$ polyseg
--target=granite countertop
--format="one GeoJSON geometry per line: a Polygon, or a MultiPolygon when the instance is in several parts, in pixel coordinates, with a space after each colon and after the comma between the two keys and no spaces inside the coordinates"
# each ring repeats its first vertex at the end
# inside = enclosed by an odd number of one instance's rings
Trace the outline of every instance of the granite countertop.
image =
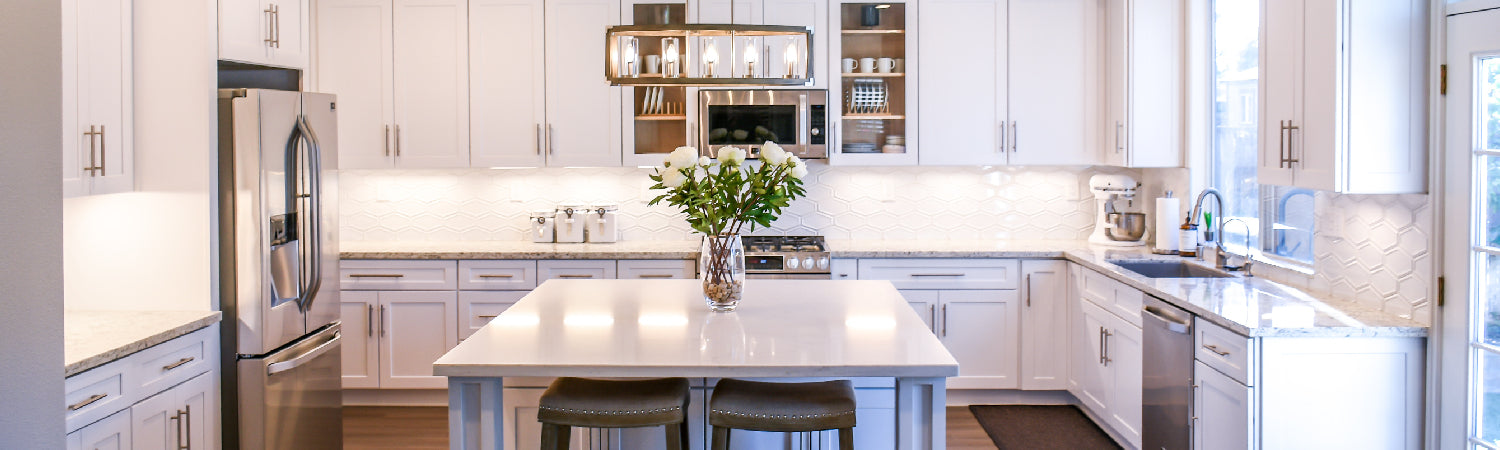
{"type": "MultiPolygon", "coordinates": [[[[1429,328],[1414,321],[1345,300],[1311,295],[1295,288],[1257,277],[1206,278],[1151,279],[1123,269],[1110,261],[1154,259],[1206,263],[1176,256],[1153,255],[1144,247],[1126,248],[1096,246],[1077,240],[828,240],[829,250],[834,258],[1053,258],[1073,261],[1189,311],[1209,321],[1246,336],[1350,337],[1426,337],[1429,328]]],[[[343,259],[690,259],[698,257],[699,243],[691,241],[642,241],[601,244],[542,244],[525,242],[481,241],[469,242],[341,242],[343,259]]]]}
{"type": "Polygon", "coordinates": [[[221,321],[220,311],[125,311],[67,310],[64,315],[65,335],[64,351],[65,361],[65,378],[119,359],[136,352],[198,330],[221,321]]]}

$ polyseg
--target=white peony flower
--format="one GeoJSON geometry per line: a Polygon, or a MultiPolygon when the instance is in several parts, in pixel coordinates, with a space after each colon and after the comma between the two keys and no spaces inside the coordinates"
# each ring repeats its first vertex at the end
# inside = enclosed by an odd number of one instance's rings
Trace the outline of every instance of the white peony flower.
{"type": "Polygon", "coordinates": [[[721,164],[736,166],[743,164],[747,156],[744,150],[733,147],[724,147],[719,150],[718,157],[721,164]]]}
{"type": "Polygon", "coordinates": [[[808,169],[806,163],[796,156],[795,155],[788,157],[788,163],[791,168],[790,176],[795,179],[802,180],[808,173],[808,169]]]}
{"type": "Polygon", "coordinates": [[[712,160],[707,156],[701,156],[698,161],[698,165],[706,167],[712,165],[712,160]]]}
{"type": "Polygon", "coordinates": [[[695,148],[686,146],[679,147],[667,156],[664,163],[667,167],[677,169],[684,168],[692,165],[698,161],[698,153],[695,148]]]}
{"type": "Polygon", "coordinates": [[[662,184],[669,188],[675,188],[680,186],[689,178],[681,170],[669,168],[662,174],[662,184]]]}
{"type": "Polygon", "coordinates": [[[760,152],[760,159],[768,164],[777,165],[782,165],[787,161],[790,154],[775,143],[767,140],[762,146],[760,152]]]}

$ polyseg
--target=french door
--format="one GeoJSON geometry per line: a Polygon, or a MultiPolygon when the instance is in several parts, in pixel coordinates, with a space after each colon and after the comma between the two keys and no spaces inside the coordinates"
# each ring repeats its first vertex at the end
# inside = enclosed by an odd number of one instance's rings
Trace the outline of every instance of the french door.
{"type": "Polygon", "coordinates": [[[1447,20],[1447,75],[1444,189],[1443,261],[1448,303],[1442,310],[1440,393],[1438,441],[1443,449],[1500,449],[1500,25],[1500,0],[1477,0],[1450,5],[1447,20]]]}

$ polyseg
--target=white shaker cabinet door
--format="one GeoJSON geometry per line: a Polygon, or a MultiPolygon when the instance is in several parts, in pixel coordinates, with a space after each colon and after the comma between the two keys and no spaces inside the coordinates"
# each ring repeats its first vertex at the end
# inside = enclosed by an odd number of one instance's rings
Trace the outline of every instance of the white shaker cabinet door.
{"type": "Polygon", "coordinates": [[[266,62],[273,37],[273,20],[268,3],[263,0],[218,0],[218,59],[262,64],[266,62]]]}
{"type": "Polygon", "coordinates": [[[343,388],[379,388],[379,341],[377,337],[384,332],[377,317],[385,311],[376,311],[380,307],[377,291],[341,291],[340,296],[340,315],[342,324],[341,377],[343,388]]]}
{"type": "Polygon", "coordinates": [[[319,34],[316,67],[318,74],[317,91],[335,94],[338,100],[339,164],[342,169],[374,169],[391,167],[393,150],[394,94],[392,42],[392,0],[319,0],[317,17],[319,34]]]}
{"type": "Polygon", "coordinates": [[[134,448],[132,442],[132,423],[130,410],[126,409],[80,429],[69,435],[68,449],[95,450],[128,450],[134,448]],[[77,443],[75,448],[74,439],[77,443]]]}
{"type": "Polygon", "coordinates": [[[380,341],[380,388],[446,388],[447,378],[433,375],[432,363],[457,344],[458,330],[457,291],[383,291],[379,293],[379,304],[383,309],[380,341]]]}
{"type": "Polygon", "coordinates": [[[471,133],[471,162],[473,167],[540,167],[545,165],[546,87],[544,59],[544,4],[542,0],[471,0],[469,4],[469,49],[471,133]]]}
{"type": "Polygon", "coordinates": [[[396,0],[394,6],[394,95],[395,117],[392,137],[395,165],[399,168],[469,168],[469,78],[467,1],[461,0],[396,0]]]}
{"type": "Polygon", "coordinates": [[[216,372],[209,372],[197,376],[176,386],[135,404],[129,410],[131,426],[131,448],[135,450],[176,450],[190,448],[202,448],[194,446],[214,446],[209,441],[213,424],[217,422],[214,397],[219,393],[215,390],[216,372]]]}
{"type": "Polygon", "coordinates": [[[1252,389],[1199,361],[1195,361],[1194,379],[1195,383],[1194,415],[1197,420],[1193,428],[1193,449],[1250,449],[1252,389]]]}
{"type": "Polygon", "coordinates": [[[1072,337],[1073,353],[1072,369],[1078,383],[1075,394],[1086,407],[1097,415],[1104,416],[1112,405],[1109,397],[1113,389],[1113,378],[1104,361],[1104,342],[1109,322],[1112,318],[1111,314],[1093,303],[1079,299],[1075,301],[1079,309],[1074,319],[1075,329],[1072,337]]]}
{"type": "Polygon", "coordinates": [[[546,99],[547,122],[542,130],[546,139],[545,151],[548,166],[607,167],[620,167],[622,155],[621,92],[619,88],[611,87],[602,75],[601,62],[605,60],[605,47],[598,42],[601,31],[621,22],[620,2],[608,0],[550,0],[545,2],[546,99]]]}
{"type": "MultiPolygon", "coordinates": [[[[1008,78],[1010,130],[1009,164],[1014,165],[1087,165],[1099,163],[1100,155],[1097,138],[1099,52],[1098,25],[1100,8],[1094,0],[1009,0],[1008,50],[1009,68],[1008,78]]],[[[960,48],[953,50],[969,54],[970,49],[960,48]]]]}
{"type": "Polygon", "coordinates": [[[1068,351],[1067,290],[1066,276],[1067,262],[1062,260],[1025,260],[1022,264],[1020,363],[1021,376],[1020,387],[1026,390],[1061,390],[1067,388],[1068,351]]]}
{"type": "Polygon", "coordinates": [[[937,320],[938,301],[939,291],[933,290],[900,290],[899,292],[930,330],[937,331],[934,327],[937,320]]]}
{"type": "Polygon", "coordinates": [[[1007,48],[1006,43],[1007,3],[1003,0],[926,0],[920,5],[919,28],[922,33],[918,43],[921,64],[918,88],[921,100],[918,105],[920,124],[920,164],[925,165],[953,165],[1006,164],[1008,151],[1004,135],[1007,131],[1007,48]]]}
{"type": "Polygon", "coordinates": [[[939,320],[936,324],[938,336],[960,365],[959,376],[949,380],[948,387],[952,389],[1014,389],[1019,387],[1019,298],[1017,290],[948,290],[939,292],[939,320]]]}
{"type": "Polygon", "coordinates": [[[64,89],[65,138],[64,145],[64,195],[100,194],[133,190],[133,79],[132,75],[133,41],[132,9],[129,2],[102,0],[78,0],[67,3],[73,10],[65,8],[64,89]]]}
{"type": "Polygon", "coordinates": [[[1107,366],[1115,382],[1111,390],[1108,421],[1113,429],[1122,434],[1136,449],[1141,447],[1143,370],[1143,330],[1118,316],[1111,316],[1112,326],[1105,338],[1107,366]]]}
{"type": "Polygon", "coordinates": [[[1288,129],[1288,125],[1300,127],[1303,113],[1297,99],[1302,86],[1303,54],[1303,0],[1263,0],[1259,44],[1259,67],[1260,149],[1257,177],[1258,183],[1286,186],[1293,185],[1293,170],[1286,161],[1288,152],[1302,148],[1302,134],[1299,129],[1288,129]]]}
{"type": "Polygon", "coordinates": [[[305,69],[308,44],[307,33],[307,22],[308,0],[271,0],[266,2],[274,12],[271,17],[273,43],[268,47],[265,63],[270,65],[300,69],[305,69]]]}

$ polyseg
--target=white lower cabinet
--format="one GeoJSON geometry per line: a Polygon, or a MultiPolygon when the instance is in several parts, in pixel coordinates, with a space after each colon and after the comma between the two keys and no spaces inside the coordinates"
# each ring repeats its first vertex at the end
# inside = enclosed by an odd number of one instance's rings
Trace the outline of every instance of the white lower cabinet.
{"type": "Polygon", "coordinates": [[[1019,387],[1019,316],[1018,293],[1014,290],[899,290],[902,294],[938,337],[959,364],[959,375],[948,380],[947,387],[951,389],[1014,389],[1019,387]]]}
{"type": "Polygon", "coordinates": [[[939,302],[938,297],[938,291],[932,290],[899,290],[902,296],[924,322],[930,330],[936,332],[934,326],[937,321],[937,310],[939,302]]]}
{"type": "Polygon", "coordinates": [[[67,435],[67,450],[123,450],[132,448],[132,435],[131,412],[127,409],[118,412],[99,421],[83,427],[67,435]]]}
{"type": "Polygon", "coordinates": [[[461,291],[458,298],[459,302],[458,310],[460,323],[457,328],[459,341],[463,341],[499,315],[526,295],[530,291],[461,291]]]}
{"type": "Polygon", "coordinates": [[[1022,278],[1020,310],[1021,335],[1020,340],[1020,388],[1024,390],[1062,390],[1066,388],[1066,379],[1069,360],[1062,355],[1068,354],[1067,337],[1068,324],[1067,291],[1067,262],[1062,260],[1026,260],[1021,263],[1022,278]]]}
{"type": "Polygon", "coordinates": [[[1143,329],[1130,320],[1119,317],[1109,305],[1101,306],[1088,296],[1083,288],[1086,280],[1100,274],[1074,265],[1076,276],[1070,276],[1076,290],[1071,301],[1077,308],[1072,319],[1072,344],[1069,388],[1085,407],[1110,428],[1138,449],[1141,444],[1142,407],[1143,329]]]}
{"type": "Polygon", "coordinates": [[[1196,361],[1194,373],[1194,394],[1193,449],[1251,449],[1251,422],[1253,389],[1212,368],[1200,361],[1196,361]]]}
{"type": "Polygon", "coordinates": [[[215,409],[218,390],[214,389],[215,379],[211,374],[205,373],[168,390],[135,404],[130,410],[131,423],[131,447],[135,450],[173,450],[214,447],[218,443],[209,441],[209,427],[213,426],[211,410],[215,409]]]}
{"type": "Polygon", "coordinates": [[[441,389],[447,386],[446,378],[432,375],[432,362],[456,345],[458,337],[458,300],[456,291],[345,291],[340,294],[342,319],[348,331],[342,352],[343,388],[422,388],[441,389]],[[359,332],[365,336],[360,340],[359,332]]]}

